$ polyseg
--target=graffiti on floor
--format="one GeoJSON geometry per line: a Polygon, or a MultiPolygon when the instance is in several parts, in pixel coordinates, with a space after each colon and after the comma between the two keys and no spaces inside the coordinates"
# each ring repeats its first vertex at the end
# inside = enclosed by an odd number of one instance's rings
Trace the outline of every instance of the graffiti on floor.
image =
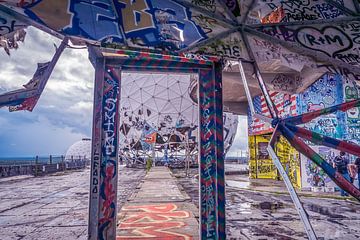
{"type": "Polygon", "coordinates": [[[118,233],[122,236],[117,236],[117,240],[126,239],[171,239],[192,240],[191,236],[184,233],[176,232],[187,225],[183,220],[190,217],[190,213],[188,211],[178,210],[178,206],[172,203],[167,204],[162,204],[138,206],[131,206],[123,207],[122,211],[125,215],[125,217],[118,226],[118,233]]]}

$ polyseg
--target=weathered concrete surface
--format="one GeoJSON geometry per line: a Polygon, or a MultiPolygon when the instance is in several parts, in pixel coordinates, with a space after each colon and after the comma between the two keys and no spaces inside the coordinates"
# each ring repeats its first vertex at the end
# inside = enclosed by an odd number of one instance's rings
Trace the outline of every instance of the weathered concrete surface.
{"type": "Polygon", "coordinates": [[[154,239],[158,240],[165,239],[199,239],[198,235],[199,227],[197,219],[198,211],[194,204],[190,202],[190,198],[185,192],[181,192],[177,185],[176,179],[172,176],[167,168],[163,167],[153,167],[144,179],[140,186],[139,190],[135,193],[123,207],[118,216],[119,223],[118,228],[117,239],[154,239]]]}
{"type": "MultiPolygon", "coordinates": [[[[302,224],[284,185],[281,181],[265,180],[249,180],[246,175],[231,175],[226,177],[226,210],[227,232],[227,239],[235,240],[242,239],[253,239],[257,240],[264,239],[307,239],[302,224]]],[[[360,206],[359,202],[339,197],[337,193],[318,193],[300,192],[300,198],[303,203],[305,208],[310,216],[310,220],[319,239],[360,239],[360,206]]],[[[197,170],[193,169],[193,177],[189,178],[183,177],[186,175],[180,170],[174,171],[179,183],[191,197],[194,204],[198,207],[198,189],[197,170]]]]}
{"type": "MultiPolygon", "coordinates": [[[[88,208],[89,182],[89,170],[65,172],[37,178],[29,176],[23,176],[1,179],[0,184],[0,240],[12,240],[16,239],[29,240],[37,240],[44,239],[48,240],[57,239],[69,240],[76,239],[87,239],[88,208]]],[[[118,190],[118,203],[120,208],[133,191],[144,176],[144,171],[131,169],[120,167],[118,190]]]]}

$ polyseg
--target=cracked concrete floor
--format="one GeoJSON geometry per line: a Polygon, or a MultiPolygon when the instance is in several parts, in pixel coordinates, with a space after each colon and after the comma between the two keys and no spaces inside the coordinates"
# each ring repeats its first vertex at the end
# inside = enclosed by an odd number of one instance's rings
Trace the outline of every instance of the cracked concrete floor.
{"type": "MultiPolygon", "coordinates": [[[[66,240],[79,239],[87,239],[88,204],[89,184],[89,169],[85,170],[67,172],[36,178],[29,176],[22,176],[5,179],[1,179],[0,184],[0,239],[3,240],[43,240],[62,239],[66,240]]],[[[120,208],[136,187],[145,174],[143,170],[125,168],[121,167],[120,169],[118,189],[118,204],[120,208]]]]}

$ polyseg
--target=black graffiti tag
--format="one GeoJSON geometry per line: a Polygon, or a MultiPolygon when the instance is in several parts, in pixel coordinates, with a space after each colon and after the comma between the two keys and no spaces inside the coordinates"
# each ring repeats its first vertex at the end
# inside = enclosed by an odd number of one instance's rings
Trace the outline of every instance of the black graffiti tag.
{"type": "Polygon", "coordinates": [[[312,27],[303,27],[298,29],[295,35],[296,41],[306,48],[322,52],[331,57],[335,57],[339,53],[349,50],[353,47],[353,43],[351,39],[345,32],[338,28],[333,26],[326,26],[319,30],[319,29],[312,27]]]}

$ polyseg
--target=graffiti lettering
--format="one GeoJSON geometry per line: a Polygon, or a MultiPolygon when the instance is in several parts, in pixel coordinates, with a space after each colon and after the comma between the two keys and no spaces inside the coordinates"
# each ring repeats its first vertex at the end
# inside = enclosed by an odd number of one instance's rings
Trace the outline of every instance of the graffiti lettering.
{"type": "Polygon", "coordinates": [[[98,190],[99,179],[98,181],[99,175],[98,169],[100,162],[100,155],[96,150],[93,156],[93,163],[92,170],[93,168],[92,177],[92,193],[96,193],[100,192],[98,190]]]}
{"type": "Polygon", "coordinates": [[[125,4],[125,6],[122,11],[123,26],[124,28],[125,33],[128,33],[148,28],[154,28],[154,25],[152,15],[145,10],[149,10],[149,6],[145,0],[136,1],[128,0],[117,0],[121,3],[125,4]]]}
{"type": "Polygon", "coordinates": [[[343,31],[336,27],[331,26],[327,26],[319,30],[312,27],[306,27],[298,29],[296,35],[296,39],[301,45],[305,47],[313,50],[320,51],[330,56],[336,56],[337,53],[343,52],[352,48],[353,44],[351,38],[343,31]]]}
{"type": "Polygon", "coordinates": [[[115,130],[116,123],[115,125],[116,105],[117,99],[109,98],[105,101],[106,106],[104,108],[105,112],[104,114],[105,116],[103,126],[104,124],[105,141],[104,146],[106,155],[108,156],[113,155],[116,149],[115,146],[115,134],[116,128],[115,130]]]}

